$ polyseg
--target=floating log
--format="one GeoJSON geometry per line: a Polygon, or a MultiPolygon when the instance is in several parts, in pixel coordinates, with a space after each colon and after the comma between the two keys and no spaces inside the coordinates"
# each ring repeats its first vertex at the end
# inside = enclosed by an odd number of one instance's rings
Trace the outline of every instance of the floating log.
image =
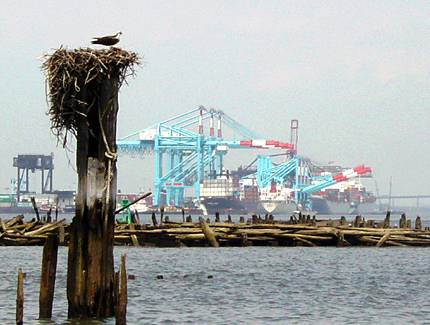
{"type": "Polygon", "coordinates": [[[390,231],[386,231],[385,235],[382,237],[381,238],[377,244],[376,243],[376,247],[380,247],[387,241],[391,234],[390,231]]]}
{"type": "Polygon", "coordinates": [[[206,238],[212,247],[219,247],[219,245],[213,232],[208,225],[203,219],[201,216],[199,219],[199,223],[202,230],[206,238]]]}

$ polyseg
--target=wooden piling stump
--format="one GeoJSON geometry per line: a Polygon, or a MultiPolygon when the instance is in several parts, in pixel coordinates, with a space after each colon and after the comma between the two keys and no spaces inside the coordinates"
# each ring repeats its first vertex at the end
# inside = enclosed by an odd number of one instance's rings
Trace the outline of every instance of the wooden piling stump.
{"type": "Polygon", "coordinates": [[[418,215],[415,222],[415,229],[417,230],[421,230],[422,228],[422,226],[421,219],[418,215]]]}
{"type": "Polygon", "coordinates": [[[45,72],[49,87],[48,96],[50,104],[51,126],[56,132],[61,142],[65,145],[68,133],[76,135],[76,162],[78,177],[78,186],[75,207],[75,215],[70,230],[67,282],[68,318],[110,317],[114,315],[112,280],[114,276],[113,261],[114,228],[117,186],[116,169],[117,150],[116,143],[116,131],[118,107],[118,95],[120,87],[127,76],[134,73],[133,66],[140,63],[136,53],[126,51],[116,47],[111,47],[107,50],[98,50],[87,48],[72,50],[62,47],[51,54],[46,54],[42,68],[45,72]]]}
{"type": "Polygon", "coordinates": [[[341,216],[340,223],[341,226],[346,226],[347,224],[346,218],[343,216],[341,216]]]}
{"type": "Polygon", "coordinates": [[[152,220],[153,226],[157,226],[158,224],[156,217],[155,212],[152,212],[152,218],[151,216],[152,220]]]}
{"type": "Polygon", "coordinates": [[[360,215],[357,215],[354,222],[354,227],[358,228],[359,226],[360,228],[361,220],[362,219],[360,215]]]}
{"type": "Polygon", "coordinates": [[[46,318],[50,319],[52,316],[52,310],[54,295],[56,274],[57,260],[59,240],[56,235],[50,234],[46,240],[43,248],[42,267],[40,286],[39,301],[39,318],[46,318]]]}
{"type": "Polygon", "coordinates": [[[407,226],[406,222],[406,218],[405,214],[402,214],[402,215],[399,221],[399,228],[406,228],[407,226]]]}
{"type": "Polygon", "coordinates": [[[387,229],[390,228],[390,211],[387,211],[386,217],[385,217],[383,225],[383,228],[387,229]]]}
{"type": "Polygon", "coordinates": [[[35,199],[33,195],[30,199],[31,200],[32,206],[34,210],[36,215],[37,221],[40,221],[41,220],[40,217],[37,205],[35,201],[35,199]]]}
{"type": "Polygon", "coordinates": [[[59,243],[60,245],[64,245],[65,243],[65,228],[62,224],[59,228],[59,237],[58,235],[59,243]]]}
{"type": "Polygon", "coordinates": [[[22,325],[23,323],[23,319],[24,301],[23,280],[24,277],[21,268],[19,268],[18,271],[17,289],[16,310],[16,324],[18,325],[22,325]]]}
{"type": "Polygon", "coordinates": [[[127,285],[126,264],[125,260],[126,258],[126,254],[125,254],[121,256],[121,263],[120,284],[120,288],[118,305],[117,310],[116,320],[115,324],[118,325],[126,325],[126,320],[127,298],[127,285]]]}

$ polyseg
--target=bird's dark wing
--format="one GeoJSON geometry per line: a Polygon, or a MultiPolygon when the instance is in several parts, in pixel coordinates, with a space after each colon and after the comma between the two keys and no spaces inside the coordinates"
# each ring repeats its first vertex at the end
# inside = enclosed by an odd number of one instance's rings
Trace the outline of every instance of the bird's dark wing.
{"type": "Polygon", "coordinates": [[[91,42],[91,44],[98,44],[107,46],[111,46],[117,44],[119,41],[119,39],[111,36],[107,36],[103,37],[94,37],[94,38],[91,42]]]}

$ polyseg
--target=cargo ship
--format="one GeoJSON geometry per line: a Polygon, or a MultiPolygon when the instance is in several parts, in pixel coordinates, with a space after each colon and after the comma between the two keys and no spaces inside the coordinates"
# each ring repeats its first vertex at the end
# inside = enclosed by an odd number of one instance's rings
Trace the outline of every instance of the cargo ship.
{"type": "Polygon", "coordinates": [[[203,213],[209,215],[217,213],[228,215],[247,214],[248,212],[247,208],[240,202],[239,197],[240,184],[238,179],[227,174],[215,179],[205,179],[201,182],[199,190],[200,190],[200,198],[199,207],[202,209],[203,213]]]}
{"type": "MultiPolygon", "coordinates": [[[[204,179],[200,185],[200,205],[205,214],[213,214],[217,212],[221,214],[263,214],[290,215],[301,209],[294,201],[294,190],[286,188],[273,184],[271,188],[265,189],[258,189],[255,178],[241,180],[239,177],[244,174],[238,170],[221,176],[216,179],[204,179]]],[[[248,171],[249,175],[253,171],[248,171]]]]}
{"type": "Polygon", "coordinates": [[[308,201],[303,204],[296,204],[295,197],[295,189],[291,187],[291,182],[277,183],[273,182],[266,188],[258,188],[256,178],[239,178],[243,173],[232,172],[217,179],[204,179],[200,185],[200,203],[204,213],[211,214],[218,212],[222,214],[256,214],[291,215],[299,212],[311,214],[336,214],[340,215],[355,214],[372,214],[379,210],[375,196],[364,187],[361,183],[353,181],[339,182],[322,190],[317,191],[308,196],[308,201]]]}
{"type": "Polygon", "coordinates": [[[353,181],[347,181],[343,182],[337,183],[322,190],[314,192],[310,199],[312,206],[319,214],[368,214],[377,213],[379,206],[376,201],[376,197],[359,182],[353,181]]]}

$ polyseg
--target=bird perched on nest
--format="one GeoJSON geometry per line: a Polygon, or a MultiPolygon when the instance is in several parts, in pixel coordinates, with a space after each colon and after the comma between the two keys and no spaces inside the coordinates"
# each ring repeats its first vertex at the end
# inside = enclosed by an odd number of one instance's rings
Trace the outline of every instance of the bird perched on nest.
{"type": "Polygon", "coordinates": [[[91,44],[98,44],[108,46],[112,46],[116,44],[120,41],[120,35],[122,35],[122,32],[118,31],[115,35],[111,35],[102,37],[93,37],[93,39],[91,42],[91,44]]]}

